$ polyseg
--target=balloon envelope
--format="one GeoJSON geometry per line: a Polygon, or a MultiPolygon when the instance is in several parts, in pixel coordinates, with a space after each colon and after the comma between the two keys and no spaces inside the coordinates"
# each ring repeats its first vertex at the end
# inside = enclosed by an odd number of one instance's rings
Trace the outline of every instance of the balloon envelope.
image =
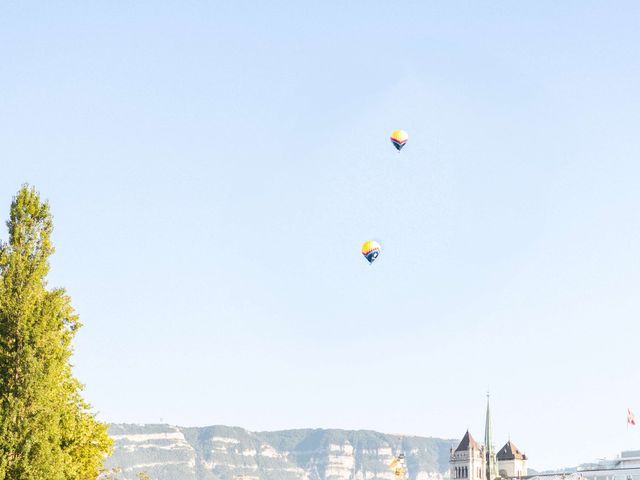
{"type": "Polygon", "coordinates": [[[366,241],[362,246],[362,253],[369,263],[373,263],[379,255],[381,253],[381,249],[380,244],[374,241],[366,241]]]}
{"type": "Polygon", "coordinates": [[[399,152],[402,149],[408,140],[408,134],[403,130],[397,130],[392,133],[390,138],[392,143],[396,148],[399,152]]]}

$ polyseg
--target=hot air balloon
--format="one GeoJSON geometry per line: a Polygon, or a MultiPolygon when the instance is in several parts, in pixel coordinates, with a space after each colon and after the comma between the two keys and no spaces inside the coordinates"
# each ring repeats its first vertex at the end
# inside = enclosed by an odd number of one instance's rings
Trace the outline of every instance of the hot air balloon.
{"type": "Polygon", "coordinates": [[[394,476],[398,479],[404,479],[406,474],[405,457],[404,453],[401,453],[395,456],[389,465],[389,467],[393,472],[394,476]]]}
{"type": "Polygon", "coordinates": [[[381,248],[379,243],[370,240],[365,242],[362,246],[362,254],[367,260],[370,264],[374,262],[381,252],[381,248]]]}
{"type": "Polygon", "coordinates": [[[403,130],[397,130],[392,133],[390,139],[393,144],[399,152],[403,148],[406,143],[408,139],[408,134],[403,130]]]}

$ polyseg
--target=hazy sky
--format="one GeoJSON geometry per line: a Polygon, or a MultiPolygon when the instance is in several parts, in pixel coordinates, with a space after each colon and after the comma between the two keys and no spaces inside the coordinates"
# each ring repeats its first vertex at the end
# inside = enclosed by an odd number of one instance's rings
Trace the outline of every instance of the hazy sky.
{"type": "Polygon", "coordinates": [[[639,352],[640,286],[640,3],[631,1],[433,2],[407,2],[25,2],[0,3],[0,218],[6,218],[12,196],[23,182],[34,184],[53,206],[57,250],[49,283],[67,288],[85,326],[76,339],[75,370],[102,419],[115,422],[165,422],[182,425],[231,424],[256,430],[301,427],[333,427],[459,438],[467,428],[482,439],[486,390],[491,389],[496,447],[510,438],[529,455],[534,469],[570,465],[640,446],[640,435],[626,436],[626,406],[640,410],[639,352]],[[369,238],[380,241],[384,253],[372,267],[360,256],[360,244],[369,238]],[[387,139],[399,127],[411,134],[406,148],[399,155],[387,139]]]}

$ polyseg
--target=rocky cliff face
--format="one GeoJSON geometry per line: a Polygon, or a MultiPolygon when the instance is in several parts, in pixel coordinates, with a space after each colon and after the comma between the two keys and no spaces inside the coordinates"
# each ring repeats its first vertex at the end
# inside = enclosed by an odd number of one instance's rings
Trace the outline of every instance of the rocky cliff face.
{"type": "Polygon", "coordinates": [[[107,469],[120,468],[119,479],[134,480],[139,472],[146,472],[155,480],[394,480],[388,465],[393,455],[400,447],[406,454],[410,480],[442,480],[448,470],[449,448],[457,441],[422,437],[403,437],[370,431],[307,429],[270,432],[250,432],[238,427],[216,426],[200,428],[187,428],[165,425],[140,425],[120,424],[111,426],[110,433],[115,441],[115,451],[106,464],[107,469]]]}

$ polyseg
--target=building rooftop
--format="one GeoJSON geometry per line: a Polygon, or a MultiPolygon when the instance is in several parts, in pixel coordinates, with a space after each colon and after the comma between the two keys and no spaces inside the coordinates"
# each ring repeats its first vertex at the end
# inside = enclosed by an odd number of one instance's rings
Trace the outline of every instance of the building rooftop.
{"type": "Polygon", "coordinates": [[[496,456],[498,461],[505,460],[512,460],[516,459],[521,460],[525,460],[527,459],[526,455],[519,451],[517,447],[509,440],[498,452],[496,456]]]}
{"type": "Polygon", "coordinates": [[[454,452],[468,451],[472,448],[474,449],[478,449],[480,448],[478,444],[469,432],[468,429],[465,434],[460,443],[454,452]]]}

